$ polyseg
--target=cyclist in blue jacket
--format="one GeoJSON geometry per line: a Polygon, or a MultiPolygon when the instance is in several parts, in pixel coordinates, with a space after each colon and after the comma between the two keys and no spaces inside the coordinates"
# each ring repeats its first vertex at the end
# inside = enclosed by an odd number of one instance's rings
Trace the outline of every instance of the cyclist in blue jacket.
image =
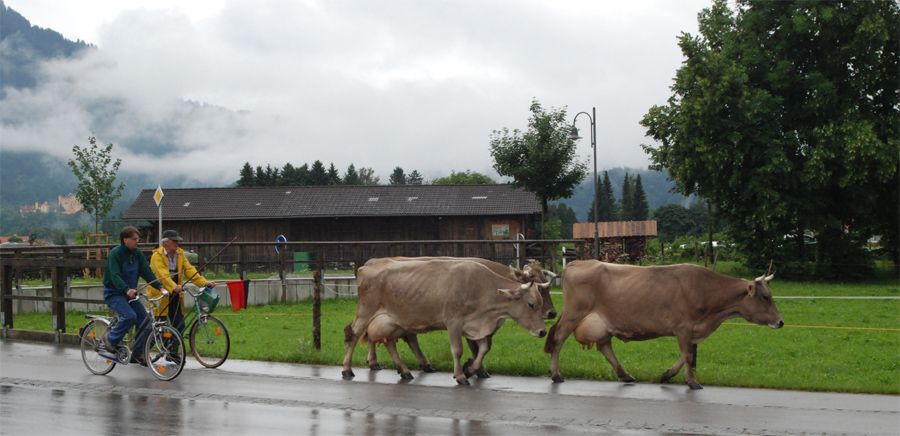
{"type": "Polygon", "coordinates": [[[135,336],[132,361],[146,366],[143,356],[143,345],[150,327],[147,310],[137,298],[138,293],[137,288],[139,277],[158,290],[162,288],[138,244],[140,240],[139,229],[128,225],[119,233],[121,244],[109,252],[103,279],[105,303],[119,315],[119,320],[105,339],[105,345],[110,351],[114,352],[126,333],[135,325],[140,329],[135,336]]]}

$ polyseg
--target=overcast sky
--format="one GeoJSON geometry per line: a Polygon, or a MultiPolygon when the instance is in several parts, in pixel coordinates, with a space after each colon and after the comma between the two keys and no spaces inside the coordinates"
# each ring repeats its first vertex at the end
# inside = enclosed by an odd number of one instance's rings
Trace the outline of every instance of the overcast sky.
{"type": "MultiPolygon", "coordinates": [[[[188,174],[205,183],[219,187],[236,180],[242,164],[281,167],[286,163],[333,163],[343,175],[349,164],[372,168],[385,184],[394,167],[419,171],[427,180],[470,169],[497,178],[489,151],[491,132],[504,128],[526,130],[533,97],[546,108],[567,108],[568,116],[597,107],[598,170],[620,167],[646,168],[649,160],[639,145],[650,142],[639,122],[652,106],[666,104],[673,78],[683,59],[676,40],[681,31],[697,35],[697,15],[711,0],[370,1],[131,0],[6,0],[6,4],[36,25],[97,46],[99,52],[79,60],[45,66],[46,82],[36,90],[8,95],[3,112],[22,114],[17,123],[0,126],[3,149],[43,150],[69,160],[73,144],[85,146],[92,131],[101,143],[115,142],[114,156],[123,160],[121,171],[188,174]],[[140,154],[140,138],[158,138],[171,145],[163,159],[140,154]],[[113,124],[97,126],[88,112],[100,110],[116,118],[113,124]],[[99,108],[91,102],[101,98],[118,102],[99,108]],[[185,100],[204,105],[210,110],[192,110],[185,100]]],[[[580,158],[592,160],[588,118],[581,114],[576,124],[584,137],[579,144],[580,158]]]]}

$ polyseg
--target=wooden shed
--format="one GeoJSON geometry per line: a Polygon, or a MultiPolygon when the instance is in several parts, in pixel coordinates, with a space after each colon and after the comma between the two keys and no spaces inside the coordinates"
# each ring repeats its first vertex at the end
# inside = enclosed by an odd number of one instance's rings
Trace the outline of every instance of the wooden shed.
{"type": "MultiPolygon", "coordinates": [[[[541,205],[535,194],[504,184],[489,185],[397,185],[217,188],[165,189],[161,203],[163,229],[175,229],[188,242],[222,242],[236,237],[241,241],[271,242],[281,234],[289,241],[364,241],[469,240],[512,239],[518,234],[526,235],[534,220],[539,220],[541,205]]],[[[145,189],[122,217],[126,220],[150,222],[142,230],[147,241],[157,241],[159,211],[153,197],[156,189],[145,189]]]]}
{"type": "MultiPolygon", "coordinates": [[[[597,233],[601,244],[602,260],[608,262],[632,262],[646,255],[646,238],[657,236],[657,220],[649,221],[633,221],[601,222],[597,223],[597,233]]],[[[590,248],[593,244],[594,234],[594,223],[574,223],[573,228],[573,238],[582,239],[590,242],[585,244],[588,248],[587,256],[578,256],[582,258],[590,258],[590,248]]]]}

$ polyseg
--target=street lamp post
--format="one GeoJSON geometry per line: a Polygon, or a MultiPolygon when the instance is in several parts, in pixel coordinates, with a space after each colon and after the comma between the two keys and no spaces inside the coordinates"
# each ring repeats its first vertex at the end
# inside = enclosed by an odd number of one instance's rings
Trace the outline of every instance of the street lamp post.
{"type": "Polygon", "coordinates": [[[581,139],[575,126],[575,122],[579,115],[583,114],[589,117],[591,124],[591,144],[593,151],[594,168],[593,173],[594,194],[593,209],[594,235],[593,246],[594,259],[600,259],[599,248],[598,215],[598,209],[597,200],[598,196],[597,175],[597,158],[596,135],[596,108],[594,107],[591,114],[584,112],[579,112],[573,119],[573,125],[568,139],[575,141],[581,139]]]}

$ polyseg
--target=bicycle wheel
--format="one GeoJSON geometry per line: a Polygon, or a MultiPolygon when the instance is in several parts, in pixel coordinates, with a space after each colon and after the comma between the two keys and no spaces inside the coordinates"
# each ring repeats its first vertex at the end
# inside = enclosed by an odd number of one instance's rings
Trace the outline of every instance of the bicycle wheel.
{"type": "Polygon", "coordinates": [[[215,368],[223,364],[229,354],[230,348],[230,340],[228,332],[223,323],[218,318],[208,315],[195,321],[191,328],[189,336],[189,342],[194,356],[198,361],[202,365],[209,368],[215,368]]]}
{"type": "Polygon", "coordinates": [[[168,381],[174,379],[181,373],[185,363],[186,352],[183,339],[179,332],[173,327],[166,325],[161,325],[155,327],[148,336],[144,346],[144,356],[150,369],[157,378],[164,381],[168,381]]]}
{"type": "Polygon", "coordinates": [[[106,357],[102,356],[98,353],[98,348],[103,342],[103,336],[108,330],[108,322],[103,320],[96,319],[89,322],[82,330],[81,343],[81,353],[83,361],[88,370],[94,374],[101,375],[105,375],[114,369],[116,363],[106,357]]]}

